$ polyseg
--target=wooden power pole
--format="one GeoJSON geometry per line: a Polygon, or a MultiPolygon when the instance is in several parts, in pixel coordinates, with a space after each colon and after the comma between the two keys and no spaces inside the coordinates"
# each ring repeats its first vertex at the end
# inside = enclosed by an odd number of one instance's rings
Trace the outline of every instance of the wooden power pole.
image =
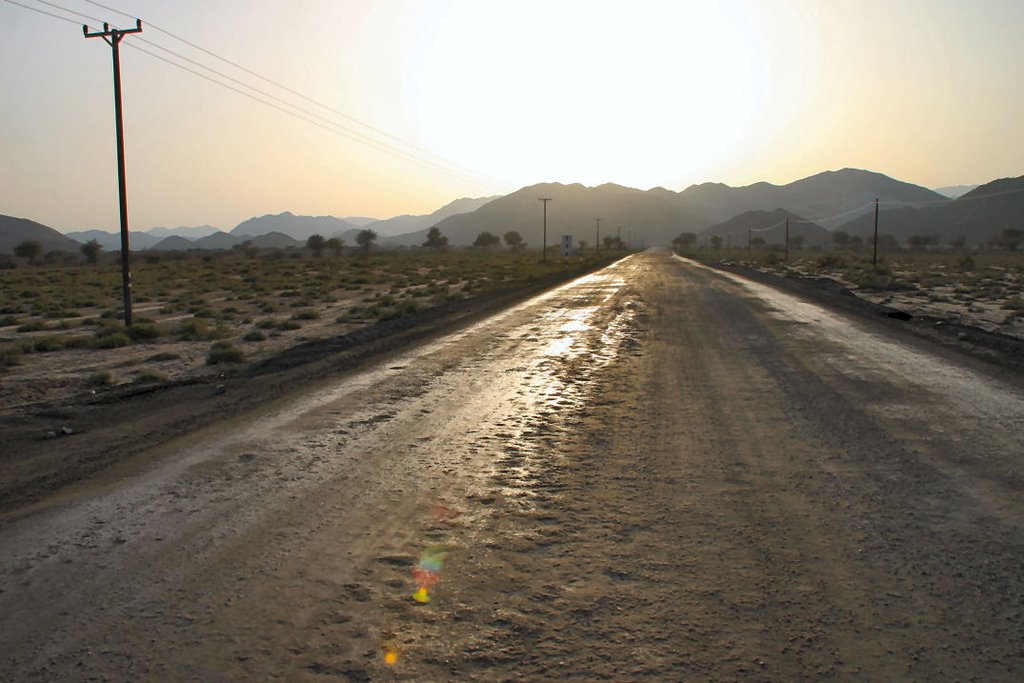
{"type": "Polygon", "coordinates": [[[546,262],[546,250],[547,246],[546,233],[546,205],[552,199],[543,197],[537,199],[543,203],[543,234],[542,257],[542,262],[546,262]]]}
{"type": "Polygon", "coordinates": [[[129,261],[129,234],[127,208],[124,143],[119,50],[119,43],[125,35],[143,32],[141,20],[136,20],[136,27],[132,29],[111,29],[106,22],[103,26],[103,31],[90,33],[87,26],[83,26],[83,33],[86,38],[102,37],[112,48],[115,115],[119,192],[121,247],[121,255],[125,326],[132,326],[131,276],[129,261]]]}

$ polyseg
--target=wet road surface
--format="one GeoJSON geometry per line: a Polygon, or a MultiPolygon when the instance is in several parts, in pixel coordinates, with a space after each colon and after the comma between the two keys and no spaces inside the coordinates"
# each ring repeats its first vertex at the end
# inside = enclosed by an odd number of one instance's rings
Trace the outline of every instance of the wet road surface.
{"type": "Polygon", "coordinates": [[[627,259],[472,326],[240,419],[172,443],[160,466],[0,527],[0,680],[540,680],[717,679],[1019,680],[1024,673],[1024,396],[1019,377],[1000,378],[777,291],[658,252],[627,259]]]}

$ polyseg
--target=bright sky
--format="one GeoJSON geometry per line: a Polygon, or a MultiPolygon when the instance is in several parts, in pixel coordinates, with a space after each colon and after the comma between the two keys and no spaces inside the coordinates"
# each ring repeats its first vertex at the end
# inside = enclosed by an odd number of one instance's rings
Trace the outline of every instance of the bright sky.
{"type": "Polygon", "coordinates": [[[676,191],[705,180],[742,185],[762,180],[782,184],[825,170],[857,166],[930,187],[981,182],[1024,173],[1024,39],[1024,3],[1019,0],[619,0],[174,0],[99,0],[108,10],[86,0],[16,0],[23,5],[73,19],[70,23],[0,1],[0,213],[27,217],[64,231],[99,228],[116,232],[118,220],[110,48],[100,38],[84,39],[76,11],[126,29],[135,23],[113,9],[143,19],[144,33],[125,37],[121,50],[131,228],[209,224],[228,230],[249,216],[282,212],[385,217],[405,213],[427,213],[458,197],[505,193],[536,182],[616,183],[644,189],[660,185],[676,191]],[[137,46],[198,71],[210,66],[242,84],[203,72],[312,122],[283,112],[135,50],[137,46]],[[371,145],[356,142],[336,125],[368,135],[371,145]],[[217,58],[223,57],[278,84],[264,81],[217,58]],[[158,28],[207,49],[203,53],[158,28]]]}

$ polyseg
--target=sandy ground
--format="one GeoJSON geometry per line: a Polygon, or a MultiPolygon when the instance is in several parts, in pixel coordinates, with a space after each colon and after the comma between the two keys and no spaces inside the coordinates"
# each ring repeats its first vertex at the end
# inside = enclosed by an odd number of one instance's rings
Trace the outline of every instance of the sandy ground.
{"type": "Polygon", "coordinates": [[[233,419],[152,448],[30,507],[8,511],[0,524],[0,678],[14,680],[796,680],[1019,680],[1024,672],[1024,460],[1024,381],[907,334],[885,319],[849,317],[736,276],[719,274],[664,254],[644,254],[474,324],[312,384],[233,419]]]}

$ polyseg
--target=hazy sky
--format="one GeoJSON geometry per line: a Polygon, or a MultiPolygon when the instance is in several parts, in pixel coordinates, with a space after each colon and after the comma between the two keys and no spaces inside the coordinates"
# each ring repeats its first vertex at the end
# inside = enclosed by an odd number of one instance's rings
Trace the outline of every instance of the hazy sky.
{"type": "Polygon", "coordinates": [[[932,188],[1024,174],[1024,3],[1020,0],[666,0],[662,2],[577,0],[101,0],[110,10],[84,0],[16,0],[22,4],[73,19],[69,23],[0,1],[0,213],[28,217],[63,231],[118,228],[110,48],[100,38],[84,39],[79,23],[98,24],[57,8],[61,7],[125,27],[134,24],[116,9],[144,20],[144,34],[125,37],[121,49],[130,214],[132,229],[209,223],[227,230],[249,216],[281,212],[386,217],[404,213],[427,213],[457,197],[505,193],[543,180],[682,189],[695,182],[716,181],[738,186],[762,180],[782,184],[828,169],[863,167],[932,188]],[[283,112],[136,50],[138,46],[294,113],[283,112]],[[265,81],[216,58],[220,56],[274,82],[265,81]],[[349,130],[370,138],[371,145],[355,142],[349,130]],[[202,71],[209,66],[241,83],[202,71]],[[208,50],[199,51],[160,29],[208,50]]]}

